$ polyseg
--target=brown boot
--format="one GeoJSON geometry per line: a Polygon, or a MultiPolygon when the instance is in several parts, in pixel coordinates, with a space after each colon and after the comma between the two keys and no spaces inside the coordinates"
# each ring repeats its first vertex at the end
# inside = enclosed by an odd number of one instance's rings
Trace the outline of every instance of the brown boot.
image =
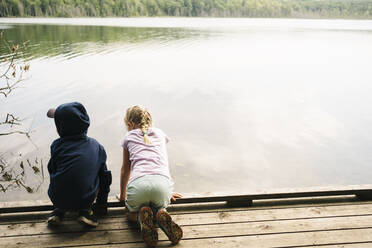
{"type": "Polygon", "coordinates": [[[145,206],[140,209],[138,214],[138,218],[141,229],[142,237],[144,241],[147,245],[151,247],[155,247],[157,245],[158,239],[158,234],[153,221],[153,213],[150,207],[145,206]]]}
{"type": "Polygon", "coordinates": [[[157,214],[157,222],[159,226],[164,232],[172,243],[172,244],[176,244],[182,239],[183,233],[183,232],[180,226],[174,222],[168,212],[164,209],[160,209],[157,214]]]}

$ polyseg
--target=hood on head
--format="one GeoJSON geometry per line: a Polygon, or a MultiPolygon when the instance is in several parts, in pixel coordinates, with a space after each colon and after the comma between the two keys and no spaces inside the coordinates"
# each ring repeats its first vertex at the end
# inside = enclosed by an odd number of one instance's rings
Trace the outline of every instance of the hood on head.
{"type": "Polygon", "coordinates": [[[62,137],[73,136],[77,135],[86,134],[90,123],[89,117],[86,110],[82,104],[78,102],[73,102],[67,103],[61,105],[56,108],[54,115],[54,119],[58,134],[62,137]]]}

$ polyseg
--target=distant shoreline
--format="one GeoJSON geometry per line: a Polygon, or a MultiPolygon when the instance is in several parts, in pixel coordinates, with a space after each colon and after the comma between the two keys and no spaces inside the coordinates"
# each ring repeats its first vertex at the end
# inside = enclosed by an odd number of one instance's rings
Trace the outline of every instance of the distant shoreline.
{"type": "Polygon", "coordinates": [[[216,17],[261,18],[292,18],[321,19],[325,18],[336,19],[372,19],[372,0],[130,0],[112,1],[106,0],[94,1],[92,0],[82,1],[73,0],[68,2],[63,0],[34,2],[30,0],[4,0],[0,5],[0,17],[216,17]]]}
{"type": "Polygon", "coordinates": [[[182,18],[189,19],[278,19],[301,20],[359,20],[363,21],[364,20],[369,21],[367,20],[372,20],[372,16],[367,18],[363,17],[318,17],[312,16],[294,17],[239,17],[233,16],[235,17],[229,16],[224,17],[212,16],[127,16],[129,17],[123,16],[73,16],[67,17],[45,16],[0,16],[0,20],[5,19],[99,19],[150,19],[148,18],[159,19],[171,18],[178,19],[182,18]]]}

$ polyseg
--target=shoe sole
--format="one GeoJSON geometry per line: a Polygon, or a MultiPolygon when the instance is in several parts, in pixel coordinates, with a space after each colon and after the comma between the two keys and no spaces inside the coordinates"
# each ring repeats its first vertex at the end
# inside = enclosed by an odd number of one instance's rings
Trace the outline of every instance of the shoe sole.
{"type": "Polygon", "coordinates": [[[162,229],[172,243],[173,244],[177,244],[182,239],[183,233],[183,232],[180,226],[174,222],[168,212],[164,211],[159,211],[157,215],[157,219],[159,227],[162,229]]]}
{"type": "Polygon", "coordinates": [[[85,224],[92,227],[97,227],[99,223],[97,222],[92,221],[83,216],[80,216],[78,219],[79,222],[83,224],[85,224]]]}
{"type": "Polygon", "coordinates": [[[151,247],[155,247],[157,245],[158,239],[158,234],[154,225],[153,218],[154,217],[151,208],[147,207],[144,207],[140,209],[139,214],[139,215],[142,237],[146,244],[151,247]]]}

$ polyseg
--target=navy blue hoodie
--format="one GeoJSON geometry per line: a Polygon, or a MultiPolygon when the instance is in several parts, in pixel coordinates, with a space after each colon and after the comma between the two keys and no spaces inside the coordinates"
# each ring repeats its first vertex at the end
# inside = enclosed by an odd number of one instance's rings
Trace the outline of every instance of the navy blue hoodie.
{"type": "Polygon", "coordinates": [[[51,146],[51,157],[48,165],[48,169],[50,176],[50,182],[48,194],[55,207],[61,209],[72,210],[89,209],[97,196],[96,202],[100,204],[106,204],[112,178],[111,171],[107,170],[106,161],[106,153],[103,147],[94,139],[87,136],[87,130],[90,124],[89,117],[83,105],[77,102],[73,102],[60,105],[56,110],[54,116],[55,124],[60,138],[55,140],[51,146]]]}

